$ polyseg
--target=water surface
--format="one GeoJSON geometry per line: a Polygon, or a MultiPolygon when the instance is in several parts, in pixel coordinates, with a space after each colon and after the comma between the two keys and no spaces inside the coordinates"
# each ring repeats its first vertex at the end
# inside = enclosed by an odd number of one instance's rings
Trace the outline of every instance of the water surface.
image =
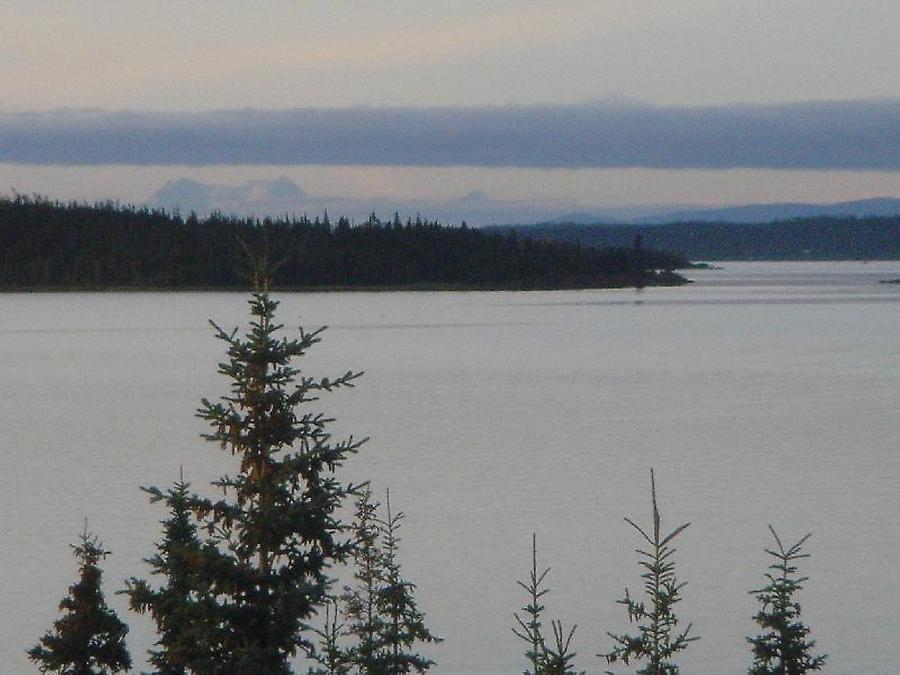
{"type": "MultiPolygon", "coordinates": [[[[895,411],[900,384],[900,286],[876,283],[900,275],[900,263],[727,263],[724,270],[694,271],[695,284],[680,288],[547,292],[282,294],[280,317],[289,327],[329,325],[322,342],[299,364],[311,374],[334,375],[350,368],[367,371],[356,389],[324,397],[320,408],[336,417],[335,431],[373,439],[345,468],[346,478],[368,478],[407,514],[401,559],[434,630],[447,641],[430,652],[439,662],[435,673],[453,675],[517,673],[526,665],[509,625],[525,598],[514,582],[528,573],[531,533],[537,532],[540,560],[551,567],[548,616],[579,624],[575,640],[580,668],[596,674],[605,668],[595,654],[611,646],[605,632],[628,628],[618,597],[640,580],[633,550],[639,543],[621,517],[649,521],[649,467],[655,467],[665,527],[691,521],[676,553],[679,577],[688,582],[679,613],[703,637],[680,660],[684,674],[746,673],[755,601],[746,592],[760,585],[766,565],[767,523],[791,540],[811,531],[802,609],[833,675],[896,673],[895,635],[900,603],[900,498],[900,418],[895,411]]],[[[211,316],[226,327],[243,324],[246,304],[239,293],[111,294],[0,294],[0,341],[4,468],[0,481],[3,534],[0,649],[3,673],[34,672],[24,655],[57,615],[56,605],[76,573],[67,543],[75,541],[85,516],[113,554],[105,563],[107,598],[133,628],[129,641],[138,669],[153,638],[146,620],[126,614],[124,598],[112,594],[130,575],[144,575],[163,511],[148,505],[138,485],[168,485],[183,470],[198,489],[235,466],[233,457],[197,437],[205,428],[193,415],[200,398],[225,394],[226,381],[214,372],[224,352],[205,320],[211,316]]]]}

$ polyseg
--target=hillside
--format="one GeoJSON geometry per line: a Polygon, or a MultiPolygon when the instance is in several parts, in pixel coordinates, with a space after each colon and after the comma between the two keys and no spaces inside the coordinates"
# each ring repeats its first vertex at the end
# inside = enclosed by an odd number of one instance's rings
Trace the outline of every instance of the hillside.
{"type": "Polygon", "coordinates": [[[648,248],[676,251],[693,260],[828,260],[851,259],[900,259],[900,216],[863,218],[843,217],[820,217],[771,222],[762,224],[687,222],[662,225],[582,225],[572,224],[517,226],[510,228],[523,237],[593,246],[629,246],[639,234],[648,248]]]}
{"type": "Polygon", "coordinates": [[[886,198],[869,199],[822,204],[784,202],[753,204],[728,207],[686,210],[641,217],[635,224],[651,224],[685,222],[752,223],[762,224],[776,221],[815,218],[854,217],[858,218],[881,217],[891,217],[900,215],[900,199],[886,198]]]}

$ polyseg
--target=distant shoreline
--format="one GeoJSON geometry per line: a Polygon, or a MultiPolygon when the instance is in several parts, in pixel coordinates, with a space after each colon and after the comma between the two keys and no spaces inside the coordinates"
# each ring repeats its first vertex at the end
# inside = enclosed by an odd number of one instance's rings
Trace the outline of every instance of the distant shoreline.
{"type": "MultiPolygon", "coordinates": [[[[450,284],[424,284],[392,286],[271,286],[270,291],[278,293],[337,293],[426,292],[522,292],[545,291],[602,290],[619,290],[637,287],[632,283],[618,283],[613,285],[517,287],[509,286],[450,284]]],[[[151,286],[143,287],[127,286],[105,287],[55,287],[0,288],[0,294],[51,293],[241,293],[246,294],[247,287],[165,287],[151,286]]],[[[690,283],[689,279],[676,275],[680,279],[669,282],[647,283],[641,287],[679,287],[690,283]]]]}

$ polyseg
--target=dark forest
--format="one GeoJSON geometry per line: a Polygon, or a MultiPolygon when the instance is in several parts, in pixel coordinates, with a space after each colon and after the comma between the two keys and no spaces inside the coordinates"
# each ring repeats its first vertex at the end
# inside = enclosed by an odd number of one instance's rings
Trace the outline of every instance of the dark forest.
{"type": "Polygon", "coordinates": [[[241,247],[267,248],[273,260],[281,261],[272,281],[278,289],[353,289],[548,289],[637,286],[684,283],[672,270],[688,264],[680,255],[645,249],[639,239],[625,246],[599,248],[564,242],[537,241],[511,233],[489,233],[462,225],[453,227],[422,219],[380,221],[374,214],[362,224],[343,218],[287,216],[260,220],[213,214],[205,218],[112,203],[91,204],[54,202],[37,197],[17,196],[0,200],[0,288],[8,290],[43,289],[78,290],[123,289],[243,289],[247,285],[237,263],[245,255],[241,247]]]}

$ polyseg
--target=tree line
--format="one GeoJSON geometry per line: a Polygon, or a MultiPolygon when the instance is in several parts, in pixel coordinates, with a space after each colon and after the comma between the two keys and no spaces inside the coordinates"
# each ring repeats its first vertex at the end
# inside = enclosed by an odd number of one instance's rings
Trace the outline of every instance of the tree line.
{"type": "MultiPolygon", "coordinates": [[[[290,675],[298,654],[310,662],[305,675],[396,675],[428,672],[435,662],[421,653],[423,645],[440,642],[414,598],[416,585],[402,574],[399,533],[404,515],[392,507],[388,491],[382,508],[369,485],[343,482],[339,469],[363,448],[366,439],[332,437],[329,418],[315,403],[322,395],[355,385],[360,373],[349,371],[330,377],[312,377],[297,362],[321,340],[321,329],[284,337],[269,290],[268,265],[252,263],[249,327],[243,332],[210,322],[227,355],[218,370],[229,382],[228,392],[213,400],[202,398],[196,414],[210,425],[205,437],[218,451],[236,459],[237,469],[212,482],[207,493],[195,492],[182,475],[170,488],[144,487],[150,501],[167,509],[159,540],[146,559],[151,578],[131,577],[123,590],[133,611],[152,617],[158,637],[148,657],[154,673],[162,675],[290,675]],[[354,579],[339,589],[333,566],[350,565],[354,579]],[[341,521],[341,509],[351,501],[356,507],[349,523],[341,521]]],[[[610,647],[599,655],[608,664],[640,665],[638,675],[678,675],[677,656],[698,638],[689,622],[684,628],[675,610],[685,585],[676,578],[673,542],[689,525],[662,532],[654,478],[651,470],[651,526],[625,518],[641,539],[642,592],[620,600],[635,631],[609,634],[610,647]]],[[[127,672],[133,664],[125,642],[128,627],[105,602],[100,564],[108,552],[86,526],[74,551],[80,574],[59,606],[62,615],[28,653],[42,672],[93,675],[127,672]]],[[[826,657],[816,655],[795,597],[805,580],[796,571],[807,536],[787,548],[772,529],[777,546],[766,550],[774,558],[764,587],[753,592],[760,603],[758,635],[749,637],[752,658],[751,675],[793,675],[822,669],[826,657]]],[[[548,570],[539,571],[535,538],[529,579],[520,583],[528,602],[515,617],[514,634],[526,642],[524,675],[577,675],[571,644],[575,629],[551,620],[552,639],[543,623],[548,570]]]]}
{"type": "Polygon", "coordinates": [[[601,248],[520,238],[514,233],[490,233],[465,226],[450,227],[418,217],[402,222],[397,214],[386,222],[373,215],[360,224],[345,218],[294,216],[258,219],[213,214],[206,218],[112,203],[64,203],[18,195],[0,200],[0,289],[24,289],[195,288],[240,289],[246,286],[234,263],[242,256],[241,241],[257,249],[264,242],[280,265],[272,270],[272,284],[278,288],[433,288],[538,289],[635,286],[684,283],[684,279],[671,271],[688,263],[682,256],[631,245],[601,248]]]}
{"type": "Polygon", "coordinates": [[[491,229],[498,232],[515,232],[522,237],[600,247],[626,246],[637,236],[642,236],[649,247],[678,251],[693,260],[900,260],[900,216],[886,217],[824,217],[818,216],[767,223],[689,222],[654,225],[554,224],[525,225],[491,229]]]}

